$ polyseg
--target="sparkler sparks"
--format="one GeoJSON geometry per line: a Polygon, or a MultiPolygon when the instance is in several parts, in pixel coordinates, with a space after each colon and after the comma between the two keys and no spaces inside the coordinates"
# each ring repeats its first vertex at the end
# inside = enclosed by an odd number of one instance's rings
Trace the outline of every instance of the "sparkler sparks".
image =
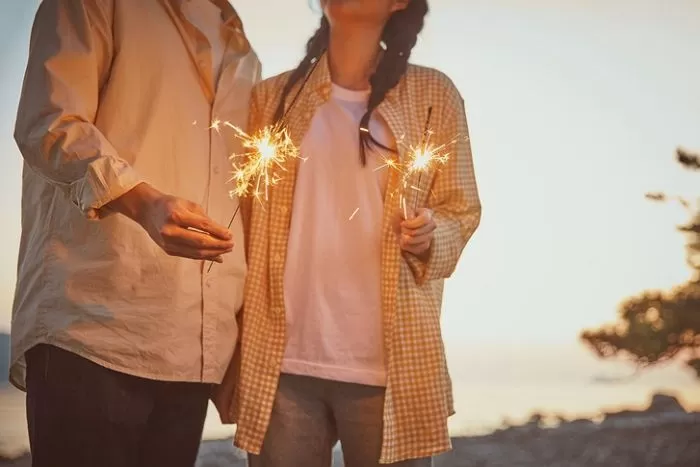
{"type": "Polygon", "coordinates": [[[208,128],[215,130],[217,133],[220,132],[220,127],[222,122],[218,119],[214,119],[212,122],[211,126],[208,128]]]}
{"type": "Polygon", "coordinates": [[[448,162],[450,155],[447,151],[448,145],[454,144],[456,140],[449,143],[436,146],[431,143],[432,131],[426,130],[423,142],[417,147],[409,146],[408,159],[403,176],[402,184],[403,190],[401,194],[401,203],[404,214],[404,218],[408,219],[408,198],[411,191],[413,192],[413,210],[417,210],[418,204],[419,196],[424,190],[422,186],[423,176],[436,169],[439,165],[444,165],[448,162]],[[413,183],[416,173],[417,175],[417,181],[413,183]]]}
{"type": "MultiPolygon", "coordinates": [[[[219,132],[222,125],[234,131],[236,137],[240,140],[245,152],[231,155],[233,174],[230,181],[236,185],[230,192],[231,197],[237,197],[254,196],[262,205],[262,197],[267,202],[269,195],[269,188],[278,183],[281,179],[279,172],[286,172],[285,163],[290,159],[301,159],[299,150],[294,143],[288,131],[281,124],[265,127],[250,135],[229,122],[222,122],[215,119],[210,128],[219,132]]],[[[229,223],[229,230],[238,213],[240,208],[237,208],[229,223]]],[[[214,263],[210,263],[208,270],[209,273],[214,263]]]]}
{"type": "MultiPolygon", "coordinates": [[[[421,143],[417,145],[407,144],[404,137],[399,138],[397,145],[407,154],[406,161],[401,161],[388,157],[383,157],[383,164],[374,170],[387,169],[398,171],[401,177],[400,186],[398,191],[399,201],[405,218],[408,219],[408,199],[412,197],[414,201],[413,211],[417,208],[420,193],[425,191],[422,186],[423,177],[440,166],[446,164],[450,159],[449,147],[458,142],[458,137],[447,143],[437,145],[432,142],[433,133],[430,127],[432,112],[432,107],[429,107],[421,143]]],[[[393,197],[397,193],[391,193],[393,197]]]]}
{"type": "Polygon", "coordinates": [[[398,138],[397,144],[407,156],[405,161],[382,155],[382,164],[375,168],[375,172],[383,169],[396,170],[401,178],[398,189],[389,195],[393,198],[398,195],[400,205],[403,211],[404,219],[408,218],[409,197],[414,199],[413,211],[417,209],[419,194],[426,191],[422,186],[423,176],[427,176],[431,171],[436,170],[445,165],[450,159],[450,148],[462,139],[458,136],[446,143],[438,145],[433,143],[432,139],[434,132],[429,128],[432,114],[432,107],[429,107],[421,143],[417,145],[406,143],[404,135],[398,138]]]}
{"type": "MultiPolygon", "coordinates": [[[[286,120],[289,113],[294,107],[307,83],[320,63],[320,57],[312,59],[312,65],[303,80],[282,118],[275,124],[264,128],[250,135],[229,122],[223,122],[224,126],[232,129],[240,140],[246,152],[242,154],[235,154],[230,157],[233,167],[233,175],[230,181],[235,183],[235,188],[229,192],[231,196],[253,196],[261,202],[262,191],[264,187],[264,199],[268,199],[270,186],[277,184],[280,180],[280,172],[286,171],[284,165],[288,159],[302,159],[299,151],[286,128],[286,120]],[[236,159],[244,159],[241,164],[236,159]]],[[[215,118],[210,128],[219,132],[222,122],[215,118]]],[[[232,225],[239,211],[237,208],[228,226],[232,225]]],[[[213,262],[209,267],[210,272],[213,262]]]]}
{"type": "Polygon", "coordinates": [[[233,197],[254,196],[260,203],[262,196],[266,201],[269,196],[269,188],[280,181],[280,172],[286,171],[285,164],[289,159],[301,159],[299,150],[294,143],[287,130],[279,125],[266,127],[253,134],[249,135],[239,128],[227,122],[223,122],[225,126],[232,129],[240,140],[245,151],[243,154],[235,154],[231,156],[233,168],[233,175],[231,181],[235,183],[235,188],[230,192],[233,197]],[[243,159],[243,163],[239,163],[236,159],[243,159]]]}

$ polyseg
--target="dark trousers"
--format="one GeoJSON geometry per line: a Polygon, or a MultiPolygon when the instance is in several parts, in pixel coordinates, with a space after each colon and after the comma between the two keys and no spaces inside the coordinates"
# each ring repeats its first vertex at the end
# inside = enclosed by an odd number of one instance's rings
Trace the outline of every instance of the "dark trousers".
{"type": "Polygon", "coordinates": [[[201,438],[211,386],[197,383],[172,383],[147,380],[112,371],[76,355],[53,346],[39,345],[27,352],[27,415],[33,467],[192,467],[195,463],[201,438]]]}

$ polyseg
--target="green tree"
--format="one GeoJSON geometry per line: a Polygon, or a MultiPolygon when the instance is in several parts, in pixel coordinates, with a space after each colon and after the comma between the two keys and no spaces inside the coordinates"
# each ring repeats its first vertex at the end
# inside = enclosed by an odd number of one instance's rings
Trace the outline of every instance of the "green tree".
{"type": "MultiPolygon", "coordinates": [[[[626,299],[619,307],[617,321],[594,330],[582,331],[581,338],[599,357],[606,358],[625,356],[632,359],[640,369],[674,359],[681,359],[700,377],[700,203],[692,203],[687,199],[669,196],[662,193],[651,193],[646,195],[649,200],[660,202],[679,201],[690,213],[690,221],[677,229],[686,236],[687,262],[693,273],[691,279],[686,283],[667,291],[658,290],[646,291],[637,296],[626,299]]],[[[677,160],[686,169],[700,173],[700,156],[678,148],[677,160]]]]}

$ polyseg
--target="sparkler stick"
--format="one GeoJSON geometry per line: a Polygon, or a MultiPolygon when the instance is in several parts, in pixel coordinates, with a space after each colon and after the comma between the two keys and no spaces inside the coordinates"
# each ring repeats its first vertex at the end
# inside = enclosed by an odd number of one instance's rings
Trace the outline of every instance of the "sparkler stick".
{"type": "MultiPolygon", "coordinates": [[[[234,220],[240,209],[240,204],[239,204],[234,212],[233,216],[231,219],[231,220],[228,225],[227,229],[230,229],[232,225],[234,220]]],[[[207,272],[210,272],[213,266],[214,262],[210,262],[207,272]]]]}
{"type": "MultiPolygon", "coordinates": [[[[427,145],[429,141],[430,135],[430,131],[429,127],[433,109],[432,105],[428,109],[428,111],[423,134],[423,139],[420,148],[423,152],[427,151],[427,145]]],[[[420,170],[418,174],[418,180],[417,187],[414,199],[414,214],[417,209],[420,188],[421,186],[421,179],[423,174],[423,170],[420,170]]]]}

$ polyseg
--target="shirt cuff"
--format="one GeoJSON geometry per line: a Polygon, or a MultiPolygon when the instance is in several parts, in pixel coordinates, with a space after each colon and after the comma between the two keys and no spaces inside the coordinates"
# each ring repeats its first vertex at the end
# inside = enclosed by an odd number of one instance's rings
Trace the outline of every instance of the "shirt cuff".
{"type": "Polygon", "coordinates": [[[89,220],[98,220],[108,216],[112,211],[103,208],[107,204],[120,197],[144,181],[130,165],[120,158],[112,156],[104,156],[95,160],[90,164],[84,177],[71,186],[71,200],[89,220]]]}

